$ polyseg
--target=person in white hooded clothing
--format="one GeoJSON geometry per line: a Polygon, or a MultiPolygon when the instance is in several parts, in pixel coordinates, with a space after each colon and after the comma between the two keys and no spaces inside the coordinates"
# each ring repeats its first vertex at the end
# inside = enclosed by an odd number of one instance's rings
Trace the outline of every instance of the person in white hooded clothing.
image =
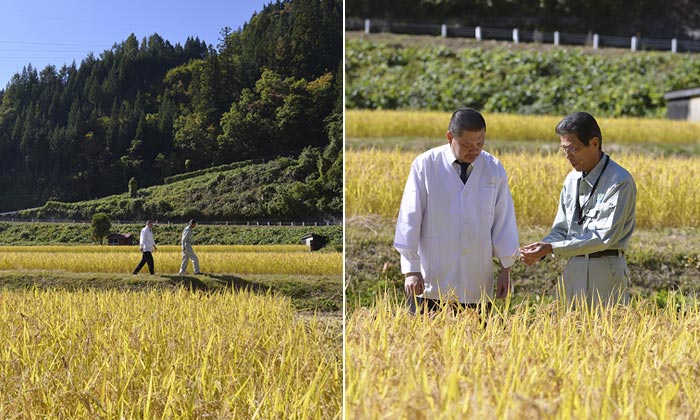
{"type": "Polygon", "coordinates": [[[456,111],[451,117],[446,135],[448,144],[431,149],[418,156],[412,163],[405,188],[397,221],[394,244],[401,256],[401,272],[405,274],[404,287],[408,297],[409,309],[413,312],[424,307],[431,311],[444,304],[457,302],[463,307],[477,307],[480,302],[488,302],[495,297],[505,297],[510,291],[510,268],[516,258],[519,242],[514,207],[505,169],[498,159],[483,150],[487,123],[477,110],[467,108],[456,111]],[[502,268],[495,283],[493,257],[499,258],[502,268]]]}

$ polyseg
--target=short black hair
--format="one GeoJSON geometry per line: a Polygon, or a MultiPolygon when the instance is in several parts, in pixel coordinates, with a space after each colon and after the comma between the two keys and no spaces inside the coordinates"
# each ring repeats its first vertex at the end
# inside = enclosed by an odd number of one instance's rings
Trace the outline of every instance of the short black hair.
{"type": "Polygon", "coordinates": [[[189,222],[190,225],[195,224],[197,224],[197,220],[195,219],[191,219],[189,222]]]}
{"type": "Polygon", "coordinates": [[[593,137],[598,137],[601,148],[602,148],[602,134],[599,125],[593,116],[586,112],[574,112],[576,113],[569,114],[558,123],[555,129],[556,133],[560,136],[567,134],[575,134],[579,140],[587,146],[593,137]]]}
{"type": "Polygon", "coordinates": [[[454,112],[451,117],[448,128],[449,132],[454,136],[460,136],[463,131],[477,131],[486,130],[486,124],[482,115],[477,111],[471,108],[463,108],[454,112]]]}

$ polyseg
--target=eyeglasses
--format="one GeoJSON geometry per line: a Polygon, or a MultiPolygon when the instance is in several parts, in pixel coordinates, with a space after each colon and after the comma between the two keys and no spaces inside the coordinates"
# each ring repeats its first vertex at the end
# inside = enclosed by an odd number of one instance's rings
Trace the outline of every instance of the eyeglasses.
{"type": "Polygon", "coordinates": [[[569,147],[560,146],[559,149],[562,154],[562,155],[567,156],[570,154],[573,155],[577,153],[581,148],[573,146],[569,147]]]}

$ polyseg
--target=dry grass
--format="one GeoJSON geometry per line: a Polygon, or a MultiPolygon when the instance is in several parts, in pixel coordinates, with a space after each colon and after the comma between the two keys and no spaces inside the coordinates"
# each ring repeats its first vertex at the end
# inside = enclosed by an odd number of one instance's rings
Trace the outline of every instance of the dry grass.
{"type": "MultiPolygon", "coordinates": [[[[393,111],[347,110],[345,114],[346,123],[346,136],[350,138],[364,138],[419,137],[429,139],[444,139],[451,113],[428,111],[393,111]]],[[[603,133],[605,143],[634,144],[655,143],[669,145],[700,144],[700,123],[643,118],[597,118],[603,133]]],[[[484,114],[487,124],[487,134],[489,139],[516,141],[528,141],[545,140],[558,142],[554,129],[563,116],[544,116],[501,114],[484,114]]]]}
{"type": "MultiPolygon", "coordinates": [[[[314,253],[300,251],[305,247],[289,246],[199,246],[194,248],[199,258],[202,271],[213,273],[264,274],[334,275],[342,273],[342,254],[335,252],[314,253]]],[[[130,273],[141,259],[141,254],[137,247],[77,246],[39,246],[17,247],[0,247],[0,270],[61,270],[76,272],[130,273]]],[[[181,252],[179,246],[163,246],[153,253],[157,273],[174,274],[178,272],[181,261],[181,252]]]]}
{"type": "MultiPolygon", "coordinates": [[[[108,254],[119,253],[140,253],[138,245],[130,246],[107,246],[85,245],[70,245],[0,245],[0,253],[12,252],[67,253],[79,253],[83,252],[94,253],[104,253],[108,254]]],[[[231,252],[236,253],[242,252],[257,253],[278,253],[309,252],[308,246],[303,245],[194,245],[195,253],[231,252]]],[[[160,245],[157,247],[159,252],[180,252],[181,248],[179,245],[160,245]]]]}
{"type": "MultiPolygon", "coordinates": [[[[696,187],[696,180],[700,178],[700,157],[655,157],[638,154],[613,155],[614,159],[633,174],[638,188],[637,205],[637,226],[641,228],[654,228],[700,226],[700,192],[696,187]]],[[[395,219],[412,160],[416,157],[417,153],[392,150],[365,149],[360,151],[346,150],[346,213],[348,217],[367,214],[376,214],[395,219]]],[[[566,160],[558,154],[507,152],[498,155],[508,174],[519,226],[551,225],[555,215],[560,192],[565,176],[572,169],[566,160]]]]}
{"type": "Polygon", "coordinates": [[[349,319],[346,330],[346,417],[356,419],[439,419],[472,418],[534,419],[541,418],[572,419],[594,418],[599,419],[691,419],[700,416],[700,309],[696,303],[660,310],[650,300],[601,312],[569,311],[554,304],[523,303],[483,320],[472,310],[456,315],[446,311],[431,319],[425,316],[413,317],[388,299],[380,299],[374,308],[356,310],[349,319]]]}
{"type": "Polygon", "coordinates": [[[38,290],[21,292],[0,290],[0,340],[5,343],[0,353],[0,418],[7,419],[52,418],[87,419],[302,418],[325,419],[341,417],[341,328],[339,322],[297,316],[288,299],[244,293],[201,294],[186,292],[43,292],[38,290]]]}

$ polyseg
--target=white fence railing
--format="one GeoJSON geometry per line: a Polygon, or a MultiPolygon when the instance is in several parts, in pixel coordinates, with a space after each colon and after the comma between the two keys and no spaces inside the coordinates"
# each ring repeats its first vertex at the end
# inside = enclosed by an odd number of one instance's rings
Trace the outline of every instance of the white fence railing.
{"type": "MultiPolygon", "coordinates": [[[[342,225],[342,222],[337,220],[311,221],[302,221],[298,222],[290,221],[202,221],[197,223],[201,225],[238,226],[267,226],[271,227],[278,226],[297,226],[301,227],[318,226],[331,226],[342,225]]],[[[66,223],[91,224],[91,220],[47,218],[21,218],[6,216],[0,218],[0,223],[6,222],[13,223],[66,223]]],[[[186,224],[186,221],[155,220],[155,224],[168,225],[174,224],[179,225],[186,224]]],[[[145,223],[145,220],[132,221],[122,220],[111,220],[115,224],[135,224],[140,225],[145,223]]]]}
{"type": "Polygon", "coordinates": [[[517,28],[508,29],[498,28],[473,27],[454,25],[398,22],[379,19],[368,19],[346,18],[345,23],[345,29],[349,31],[363,31],[367,34],[383,32],[402,34],[431,35],[440,36],[444,38],[451,37],[473,38],[477,40],[494,40],[511,41],[515,43],[525,42],[546,43],[557,45],[587,45],[597,49],[602,47],[625,48],[635,51],[642,50],[656,50],[676,52],[700,52],[700,41],[693,40],[667,39],[656,39],[636,36],[626,37],[603,35],[594,33],[584,34],[569,33],[560,31],[548,32],[533,30],[521,30],[517,28]]]}

